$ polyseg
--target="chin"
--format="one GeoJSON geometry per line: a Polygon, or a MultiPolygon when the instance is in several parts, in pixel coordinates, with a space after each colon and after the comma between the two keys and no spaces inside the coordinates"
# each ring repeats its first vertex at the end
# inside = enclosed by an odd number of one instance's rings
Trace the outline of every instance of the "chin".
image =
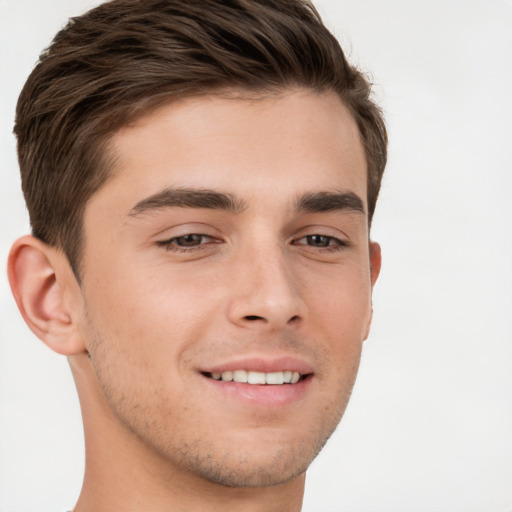
{"type": "Polygon", "coordinates": [[[258,455],[253,461],[243,458],[236,458],[232,461],[229,455],[219,462],[215,462],[207,456],[201,461],[195,459],[194,464],[187,464],[189,470],[203,479],[222,486],[238,488],[257,488],[277,486],[285,484],[299,477],[304,474],[316,454],[311,457],[304,458],[302,454],[298,457],[283,457],[279,455],[273,457],[271,461],[265,463],[258,455]]]}
{"type": "Polygon", "coordinates": [[[195,449],[189,446],[181,451],[180,466],[188,472],[212,483],[228,487],[247,488],[259,488],[283,485],[298,478],[305,473],[311,463],[323,447],[335,428],[330,428],[319,435],[318,430],[314,435],[284,439],[278,435],[274,435],[273,439],[260,438],[256,444],[245,439],[245,443],[235,435],[230,444],[225,444],[226,450],[220,453],[218,444],[215,448],[210,445],[209,449],[202,443],[194,443],[195,449]]]}

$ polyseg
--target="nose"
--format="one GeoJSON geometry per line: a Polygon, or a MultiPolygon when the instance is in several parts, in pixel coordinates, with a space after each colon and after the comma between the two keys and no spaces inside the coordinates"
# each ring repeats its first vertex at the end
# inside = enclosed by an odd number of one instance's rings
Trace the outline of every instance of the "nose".
{"type": "Polygon", "coordinates": [[[273,330],[299,325],[305,318],[306,308],[300,292],[300,282],[285,254],[283,249],[278,243],[272,247],[266,246],[239,257],[238,261],[232,266],[232,283],[231,296],[228,308],[228,315],[231,322],[243,328],[273,330]]]}

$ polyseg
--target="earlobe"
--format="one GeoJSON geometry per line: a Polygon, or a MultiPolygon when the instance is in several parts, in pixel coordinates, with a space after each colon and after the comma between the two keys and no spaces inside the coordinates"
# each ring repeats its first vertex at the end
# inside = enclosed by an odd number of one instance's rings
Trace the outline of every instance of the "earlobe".
{"type": "Polygon", "coordinates": [[[25,321],[31,330],[46,344],[55,352],[65,355],[71,355],[84,352],[85,348],[77,323],[80,314],[76,309],[77,301],[70,296],[77,294],[78,285],[75,286],[66,268],[67,262],[65,256],[56,249],[45,244],[32,236],[24,236],[16,241],[11,249],[8,262],[8,275],[11,289],[19,309],[25,321]]]}

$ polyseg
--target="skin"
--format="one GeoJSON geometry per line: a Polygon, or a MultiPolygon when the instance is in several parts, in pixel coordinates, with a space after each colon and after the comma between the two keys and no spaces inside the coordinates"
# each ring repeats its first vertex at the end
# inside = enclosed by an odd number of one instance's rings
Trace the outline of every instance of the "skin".
{"type": "Polygon", "coordinates": [[[204,97],[184,100],[164,106],[115,133],[110,148],[116,162],[112,178],[89,200],[84,215],[85,246],[82,263],[82,286],[78,285],[63,254],[27,236],[16,243],[11,254],[10,276],[14,294],[29,325],[51,348],[68,356],[80,396],[86,439],[86,475],[76,512],[108,510],[300,511],[306,469],[336,427],[348,401],[371,320],[371,291],[380,270],[380,248],[369,240],[366,210],[366,163],[356,124],[336,95],[294,89],[282,94],[257,99],[244,97],[204,97]],[[300,368],[309,376],[297,385],[269,386],[227,385],[209,378],[205,373],[230,366],[248,370],[283,366],[300,368]],[[179,190],[220,193],[234,202],[230,208],[179,206],[163,192],[179,190]],[[299,199],[314,193],[359,196],[363,211],[341,204],[329,210],[300,207],[299,199]]]}

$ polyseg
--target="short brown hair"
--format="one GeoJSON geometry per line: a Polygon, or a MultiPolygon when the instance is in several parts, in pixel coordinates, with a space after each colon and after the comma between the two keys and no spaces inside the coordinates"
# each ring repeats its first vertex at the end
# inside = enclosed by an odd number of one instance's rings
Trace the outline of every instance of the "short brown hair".
{"type": "Polygon", "coordinates": [[[136,0],[113,0],[69,21],[43,53],[23,88],[17,105],[15,129],[23,188],[34,236],[63,250],[78,278],[82,240],[82,217],[87,200],[109,177],[107,142],[116,130],[147,111],[173,99],[231,89],[264,92],[300,86],[317,91],[335,91],[349,109],[358,125],[366,156],[368,172],[368,215],[372,218],[386,161],[387,135],[381,112],[371,98],[371,87],[364,75],[348,63],[338,42],[323,24],[315,8],[306,0],[136,0]]]}

